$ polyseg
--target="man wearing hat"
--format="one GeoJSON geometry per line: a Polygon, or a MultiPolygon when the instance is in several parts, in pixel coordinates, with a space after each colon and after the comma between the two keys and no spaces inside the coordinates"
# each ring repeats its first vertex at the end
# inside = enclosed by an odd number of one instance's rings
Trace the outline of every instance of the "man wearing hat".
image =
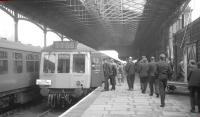
{"type": "Polygon", "coordinates": [[[159,91],[160,95],[161,103],[160,107],[164,107],[165,105],[165,90],[167,85],[167,81],[170,77],[171,73],[172,73],[170,65],[166,62],[166,59],[165,54],[160,54],[160,60],[157,65],[157,73],[159,85],[159,91]]]}

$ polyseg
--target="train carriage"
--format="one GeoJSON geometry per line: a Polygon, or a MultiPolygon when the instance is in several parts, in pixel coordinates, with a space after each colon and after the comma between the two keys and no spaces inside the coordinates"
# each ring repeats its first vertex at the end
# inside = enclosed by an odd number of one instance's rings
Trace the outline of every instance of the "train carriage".
{"type": "Polygon", "coordinates": [[[4,39],[0,39],[0,110],[3,110],[8,107],[16,104],[19,103],[21,104],[29,101],[33,99],[35,93],[37,88],[36,89],[35,81],[39,76],[39,69],[40,53],[41,49],[40,47],[36,47],[29,45],[25,45],[18,42],[14,42],[8,41],[4,39]]]}
{"type": "Polygon", "coordinates": [[[41,55],[40,76],[40,79],[37,80],[37,84],[41,86],[41,91],[42,95],[47,96],[49,101],[48,101],[50,106],[54,107],[62,102],[63,102],[62,105],[67,104],[65,103],[70,103],[72,98],[76,97],[78,98],[82,96],[87,93],[87,92],[93,88],[100,86],[103,80],[102,63],[103,54],[102,54],[87,46],[82,44],[75,41],[66,41],[62,42],[58,41],[59,42],[54,42],[54,44],[48,47],[44,48],[41,55]]]}

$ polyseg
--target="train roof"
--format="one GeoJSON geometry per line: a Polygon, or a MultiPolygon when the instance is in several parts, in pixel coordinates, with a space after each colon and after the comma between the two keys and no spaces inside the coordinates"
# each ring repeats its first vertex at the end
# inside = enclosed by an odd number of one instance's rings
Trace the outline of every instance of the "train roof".
{"type": "Polygon", "coordinates": [[[43,50],[41,51],[46,52],[73,52],[71,51],[76,52],[97,52],[96,50],[83,44],[76,41],[55,41],[53,44],[47,47],[43,48],[43,50]]]}
{"type": "Polygon", "coordinates": [[[34,46],[30,45],[26,44],[28,45],[24,44],[21,44],[23,43],[10,41],[4,39],[0,39],[0,48],[3,48],[17,50],[25,51],[36,52],[41,52],[41,47],[34,46]]]}

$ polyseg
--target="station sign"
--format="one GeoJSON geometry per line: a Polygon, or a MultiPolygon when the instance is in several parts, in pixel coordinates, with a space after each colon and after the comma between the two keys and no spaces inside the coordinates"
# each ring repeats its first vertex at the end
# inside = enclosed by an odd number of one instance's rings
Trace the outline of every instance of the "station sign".
{"type": "Polygon", "coordinates": [[[53,47],[56,49],[76,49],[77,47],[78,42],[76,41],[54,41],[53,47]]]}

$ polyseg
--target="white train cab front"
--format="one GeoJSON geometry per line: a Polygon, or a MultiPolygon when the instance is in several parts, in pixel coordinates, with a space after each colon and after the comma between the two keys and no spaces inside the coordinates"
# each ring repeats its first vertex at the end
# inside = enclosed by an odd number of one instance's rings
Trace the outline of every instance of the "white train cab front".
{"type": "Polygon", "coordinates": [[[90,53],[88,52],[43,52],[41,57],[40,74],[40,80],[39,78],[36,82],[36,84],[41,86],[42,87],[54,88],[61,89],[70,89],[77,88],[77,82],[80,82],[84,89],[85,88],[90,88],[91,80],[91,71],[90,53]]]}

